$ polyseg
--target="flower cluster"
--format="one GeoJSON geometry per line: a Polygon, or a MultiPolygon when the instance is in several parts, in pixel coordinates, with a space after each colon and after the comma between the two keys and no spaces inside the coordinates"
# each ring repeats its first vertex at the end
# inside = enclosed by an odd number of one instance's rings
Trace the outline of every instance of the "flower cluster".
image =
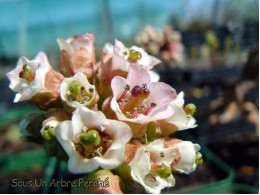
{"type": "MultiPolygon", "coordinates": [[[[39,133],[40,137],[45,145],[49,143],[56,143],[61,147],[51,147],[52,154],[59,155],[55,150],[61,149],[67,157],[69,171],[74,174],[85,173],[99,175],[106,172],[104,170],[110,170],[109,175],[117,174],[122,180],[117,179],[113,183],[117,193],[125,191],[119,187],[119,182],[128,182],[134,189],[136,185],[151,193],[158,193],[166,187],[171,187],[175,185],[174,173],[189,173],[195,170],[196,166],[202,163],[202,157],[199,152],[200,146],[187,141],[172,138],[168,136],[177,131],[196,127],[196,122],[193,116],[197,108],[192,104],[184,105],[184,92],[177,93],[170,85],[159,81],[159,76],[151,70],[155,65],[159,64],[160,60],[148,54],[141,48],[134,46],[127,48],[120,40],[115,40],[114,45],[107,43],[103,48],[101,61],[96,62],[94,45],[95,35],[90,33],[83,35],[77,35],[66,40],[57,39],[61,52],[59,64],[59,72],[55,71],[49,63],[45,52],[40,52],[33,61],[21,56],[15,69],[7,73],[10,82],[10,88],[17,93],[13,102],[29,100],[47,112],[38,131],[34,130],[35,134],[39,133]],[[100,168],[104,172],[97,173],[100,168]]],[[[105,192],[116,192],[112,189],[105,192]]]]}
{"type": "Polygon", "coordinates": [[[136,35],[135,40],[137,44],[153,55],[162,58],[163,62],[169,67],[173,67],[177,62],[181,62],[183,59],[182,52],[183,54],[183,46],[181,42],[181,36],[178,31],[173,31],[171,27],[170,26],[166,26],[161,30],[154,29],[152,26],[147,25],[136,35]]]}

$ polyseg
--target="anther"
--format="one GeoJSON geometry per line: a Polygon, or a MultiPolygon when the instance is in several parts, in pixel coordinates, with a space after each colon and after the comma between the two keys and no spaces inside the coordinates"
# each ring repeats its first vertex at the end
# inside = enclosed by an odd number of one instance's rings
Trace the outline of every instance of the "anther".
{"type": "Polygon", "coordinates": [[[164,157],[164,153],[162,152],[160,152],[160,157],[164,158],[162,157],[164,157]]]}
{"type": "Polygon", "coordinates": [[[156,103],[151,103],[151,107],[153,108],[156,107],[156,103]]]}
{"type": "Polygon", "coordinates": [[[144,88],[147,88],[147,84],[145,83],[141,85],[143,89],[144,88]]]}
{"type": "Polygon", "coordinates": [[[125,99],[126,96],[128,91],[130,90],[130,86],[129,85],[125,85],[124,87],[124,91],[123,92],[118,100],[118,102],[120,102],[124,99],[125,99]]]}
{"type": "Polygon", "coordinates": [[[131,114],[128,110],[125,114],[128,119],[131,115],[131,114]]]}
{"type": "Polygon", "coordinates": [[[89,88],[89,93],[93,93],[94,92],[94,88],[89,88]]]}

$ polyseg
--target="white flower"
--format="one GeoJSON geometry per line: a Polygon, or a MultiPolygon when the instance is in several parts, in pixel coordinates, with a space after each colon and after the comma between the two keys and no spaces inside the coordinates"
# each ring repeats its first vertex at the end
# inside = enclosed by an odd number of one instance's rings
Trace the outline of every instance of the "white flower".
{"type": "Polygon", "coordinates": [[[159,122],[160,130],[163,135],[169,135],[174,132],[178,130],[183,130],[197,127],[196,121],[194,117],[190,115],[186,114],[183,108],[184,104],[184,94],[185,93],[181,92],[177,95],[177,98],[171,102],[171,104],[173,107],[175,111],[173,115],[170,117],[166,119],[159,122]]]}
{"type": "Polygon", "coordinates": [[[91,172],[101,167],[105,169],[113,169],[119,166],[122,162],[124,158],[124,152],[126,143],[131,139],[132,135],[129,126],[122,122],[107,119],[102,112],[96,112],[84,107],[80,107],[75,110],[72,117],[72,121],[65,121],[55,128],[55,133],[58,140],[65,150],[69,157],[68,166],[69,170],[73,173],[84,173],[91,172]]]}
{"type": "Polygon", "coordinates": [[[48,71],[52,69],[49,63],[46,55],[44,52],[40,52],[36,57],[34,60],[29,60],[25,57],[21,57],[19,60],[15,69],[7,73],[7,76],[11,82],[9,86],[13,91],[17,92],[16,96],[15,97],[14,102],[18,102],[22,101],[29,100],[35,95],[38,93],[46,90],[45,83],[45,77],[48,71]]]}
{"type": "Polygon", "coordinates": [[[171,187],[175,185],[175,180],[171,173],[170,165],[173,162],[178,151],[177,147],[165,148],[162,140],[158,139],[147,145],[139,148],[136,153],[134,159],[128,164],[131,168],[131,175],[133,179],[144,187],[147,192],[152,193],[160,193],[163,188],[167,187],[171,187]],[[157,171],[163,166],[167,166],[170,171],[167,176],[161,177],[157,171]]]}
{"type": "Polygon", "coordinates": [[[69,106],[73,108],[76,108],[80,106],[84,106],[89,107],[96,103],[98,99],[98,97],[97,93],[95,89],[95,86],[90,84],[85,74],[80,72],[69,78],[64,78],[64,79],[60,87],[60,95],[63,102],[69,106]]]}
{"type": "Polygon", "coordinates": [[[188,141],[183,141],[175,145],[178,147],[178,154],[173,164],[172,163],[172,168],[177,171],[181,173],[184,173],[188,174],[192,172],[196,169],[197,166],[195,162],[196,162],[196,153],[200,150],[200,146],[197,144],[193,144],[192,142],[188,141]]]}

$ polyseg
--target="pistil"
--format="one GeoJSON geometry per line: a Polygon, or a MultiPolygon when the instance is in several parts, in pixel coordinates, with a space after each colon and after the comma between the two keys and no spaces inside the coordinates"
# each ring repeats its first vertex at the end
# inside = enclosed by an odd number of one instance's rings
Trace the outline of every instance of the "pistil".
{"type": "Polygon", "coordinates": [[[19,78],[21,78],[27,80],[28,82],[32,82],[34,80],[35,76],[35,72],[32,70],[31,69],[29,66],[25,65],[24,64],[23,69],[19,74],[19,78]]]}
{"type": "Polygon", "coordinates": [[[79,152],[82,157],[87,158],[92,158],[96,156],[102,156],[112,144],[113,142],[109,135],[107,135],[104,131],[100,130],[90,129],[92,130],[86,130],[88,131],[83,130],[79,137],[79,141],[78,143],[74,143],[75,145],[75,149],[79,152]]]}

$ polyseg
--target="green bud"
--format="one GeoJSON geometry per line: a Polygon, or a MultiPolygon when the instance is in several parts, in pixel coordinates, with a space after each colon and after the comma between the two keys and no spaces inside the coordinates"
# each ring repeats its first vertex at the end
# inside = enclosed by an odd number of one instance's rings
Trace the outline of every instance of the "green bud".
{"type": "Polygon", "coordinates": [[[201,165],[203,163],[203,159],[198,159],[194,162],[198,165],[201,165]]]}
{"type": "Polygon", "coordinates": [[[57,136],[55,134],[54,127],[49,127],[47,130],[49,135],[53,137],[57,136]]]}
{"type": "Polygon", "coordinates": [[[101,140],[101,136],[100,138],[98,131],[94,130],[91,130],[85,133],[82,133],[80,136],[80,142],[84,145],[90,145],[92,144],[96,146],[100,144],[101,140]]]}
{"type": "Polygon", "coordinates": [[[163,163],[162,164],[160,169],[159,167],[156,171],[161,178],[165,178],[169,177],[172,172],[171,167],[168,166],[163,163]]]}
{"type": "Polygon", "coordinates": [[[202,159],[202,154],[199,152],[196,153],[196,158],[197,160],[202,159]]]}
{"type": "Polygon", "coordinates": [[[194,115],[196,111],[196,106],[193,104],[191,103],[185,106],[185,108],[189,110],[191,115],[194,115]]]}
{"type": "Polygon", "coordinates": [[[47,141],[50,141],[51,140],[51,136],[49,135],[48,131],[44,130],[42,134],[43,139],[47,141]]]}
{"type": "Polygon", "coordinates": [[[69,90],[72,94],[77,95],[81,93],[81,86],[78,82],[74,81],[75,82],[70,83],[68,87],[69,90]]]}

